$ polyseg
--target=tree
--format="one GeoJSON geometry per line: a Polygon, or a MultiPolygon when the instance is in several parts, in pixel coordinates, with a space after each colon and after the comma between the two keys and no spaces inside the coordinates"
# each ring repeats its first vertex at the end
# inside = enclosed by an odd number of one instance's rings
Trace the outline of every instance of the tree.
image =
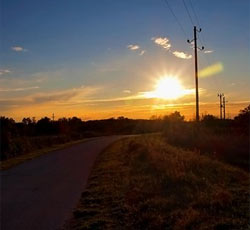
{"type": "Polygon", "coordinates": [[[48,135],[53,134],[54,130],[53,129],[53,125],[50,119],[51,118],[45,117],[43,118],[42,118],[37,122],[36,126],[37,130],[37,134],[44,135],[48,135]]]}
{"type": "Polygon", "coordinates": [[[0,146],[1,160],[3,160],[7,158],[7,153],[11,147],[12,141],[13,136],[16,136],[17,135],[17,131],[15,126],[15,122],[12,118],[0,117],[0,146]]]}
{"type": "Polygon", "coordinates": [[[30,125],[32,122],[32,121],[29,117],[27,118],[23,118],[22,123],[26,125],[30,125]]]}
{"type": "Polygon", "coordinates": [[[172,113],[169,115],[164,116],[164,120],[170,122],[183,122],[184,120],[184,116],[181,115],[180,112],[176,111],[173,113],[172,113]]]}
{"type": "Polygon", "coordinates": [[[247,106],[247,107],[240,111],[240,112],[234,119],[239,126],[244,127],[249,130],[250,122],[250,105],[247,106]]]}

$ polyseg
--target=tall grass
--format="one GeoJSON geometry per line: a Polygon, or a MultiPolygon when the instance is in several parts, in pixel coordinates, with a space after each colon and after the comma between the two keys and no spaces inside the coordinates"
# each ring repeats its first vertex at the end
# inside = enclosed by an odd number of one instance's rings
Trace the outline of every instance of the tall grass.
{"type": "Polygon", "coordinates": [[[135,229],[200,230],[230,229],[244,230],[249,228],[249,176],[246,172],[193,151],[188,151],[168,145],[163,138],[155,137],[140,137],[121,141],[115,144],[100,155],[91,174],[86,191],[82,195],[81,201],[74,213],[75,218],[71,221],[70,229],[135,229]]]}
{"type": "Polygon", "coordinates": [[[249,135],[243,134],[232,128],[214,127],[207,127],[203,124],[197,124],[190,122],[183,122],[181,123],[172,123],[168,124],[164,131],[164,135],[168,143],[182,147],[188,149],[200,152],[203,154],[207,154],[210,156],[247,170],[249,169],[249,135]]]}

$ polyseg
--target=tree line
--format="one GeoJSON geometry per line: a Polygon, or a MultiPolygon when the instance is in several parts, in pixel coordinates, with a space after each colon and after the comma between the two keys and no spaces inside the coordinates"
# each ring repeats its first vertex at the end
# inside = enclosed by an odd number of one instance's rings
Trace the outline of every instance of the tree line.
{"type": "MultiPolygon", "coordinates": [[[[94,120],[84,121],[77,117],[67,118],[61,118],[55,121],[47,117],[43,117],[37,121],[33,118],[26,117],[22,119],[22,122],[15,122],[14,119],[6,117],[0,117],[0,124],[1,156],[1,160],[4,160],[14,156],[20,155],[24,153],[51,145],[64,143],[73,140],[77,140],[83,138],[106,135],[127,134],[135,134],[156,132],[160,132],[168,129],[172,124],[187,123],[191,124],[196,122],[186,122],[183,116],[177,111],[171,114],[161,117],[154,116],[149,119],[131,119],[123,117],[114,118],[99,120],[94,120]]],[[[250,105],[242,110],[240,112],[234,119],[220,120],[212,115],[207,115],[203,116],[200,125],[208,127],[212,129],[226,132],[230,129],[236,130],[239,134],[249,134],[250,105]]]]}

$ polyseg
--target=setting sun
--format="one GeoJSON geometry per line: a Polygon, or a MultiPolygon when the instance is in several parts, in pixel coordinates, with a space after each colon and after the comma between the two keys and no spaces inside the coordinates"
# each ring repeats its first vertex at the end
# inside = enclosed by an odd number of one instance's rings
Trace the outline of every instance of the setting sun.
{"type": "Polygon", "coordinates": [[[143,95],[147,98],[154,98],[165,99],[170,100],[177,99],[185,95],[190,94],[194,91],[193,90],[189,90],[184,88],[181,83],[177,77],[167,76],[160,78],[156,83],[155,88],[154,90],[150,92],[147,92],[143,95]]]}
{"type": "Polygon", "coordinates": [[[157,82],[155,92],[154,90],[155,95],[157,98],[168,99],[176,99],[183,95],[184,90],[180,82],[177,78],[171,77],[166,77],[162,78],[157,82]]]}

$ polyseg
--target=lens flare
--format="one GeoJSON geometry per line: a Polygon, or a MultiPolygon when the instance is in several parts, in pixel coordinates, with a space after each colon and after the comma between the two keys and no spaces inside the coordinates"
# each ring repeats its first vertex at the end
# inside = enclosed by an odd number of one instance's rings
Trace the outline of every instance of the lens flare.
{"type": "Polygon", "coordinates": [[[199,77],[202,78],[203,78],[217,74],[223,71],[224,68],[222,63],[218,62],[220,63],[217,63],[213,65],[207,67],[203,69],[199,72],[199,77]]]}

